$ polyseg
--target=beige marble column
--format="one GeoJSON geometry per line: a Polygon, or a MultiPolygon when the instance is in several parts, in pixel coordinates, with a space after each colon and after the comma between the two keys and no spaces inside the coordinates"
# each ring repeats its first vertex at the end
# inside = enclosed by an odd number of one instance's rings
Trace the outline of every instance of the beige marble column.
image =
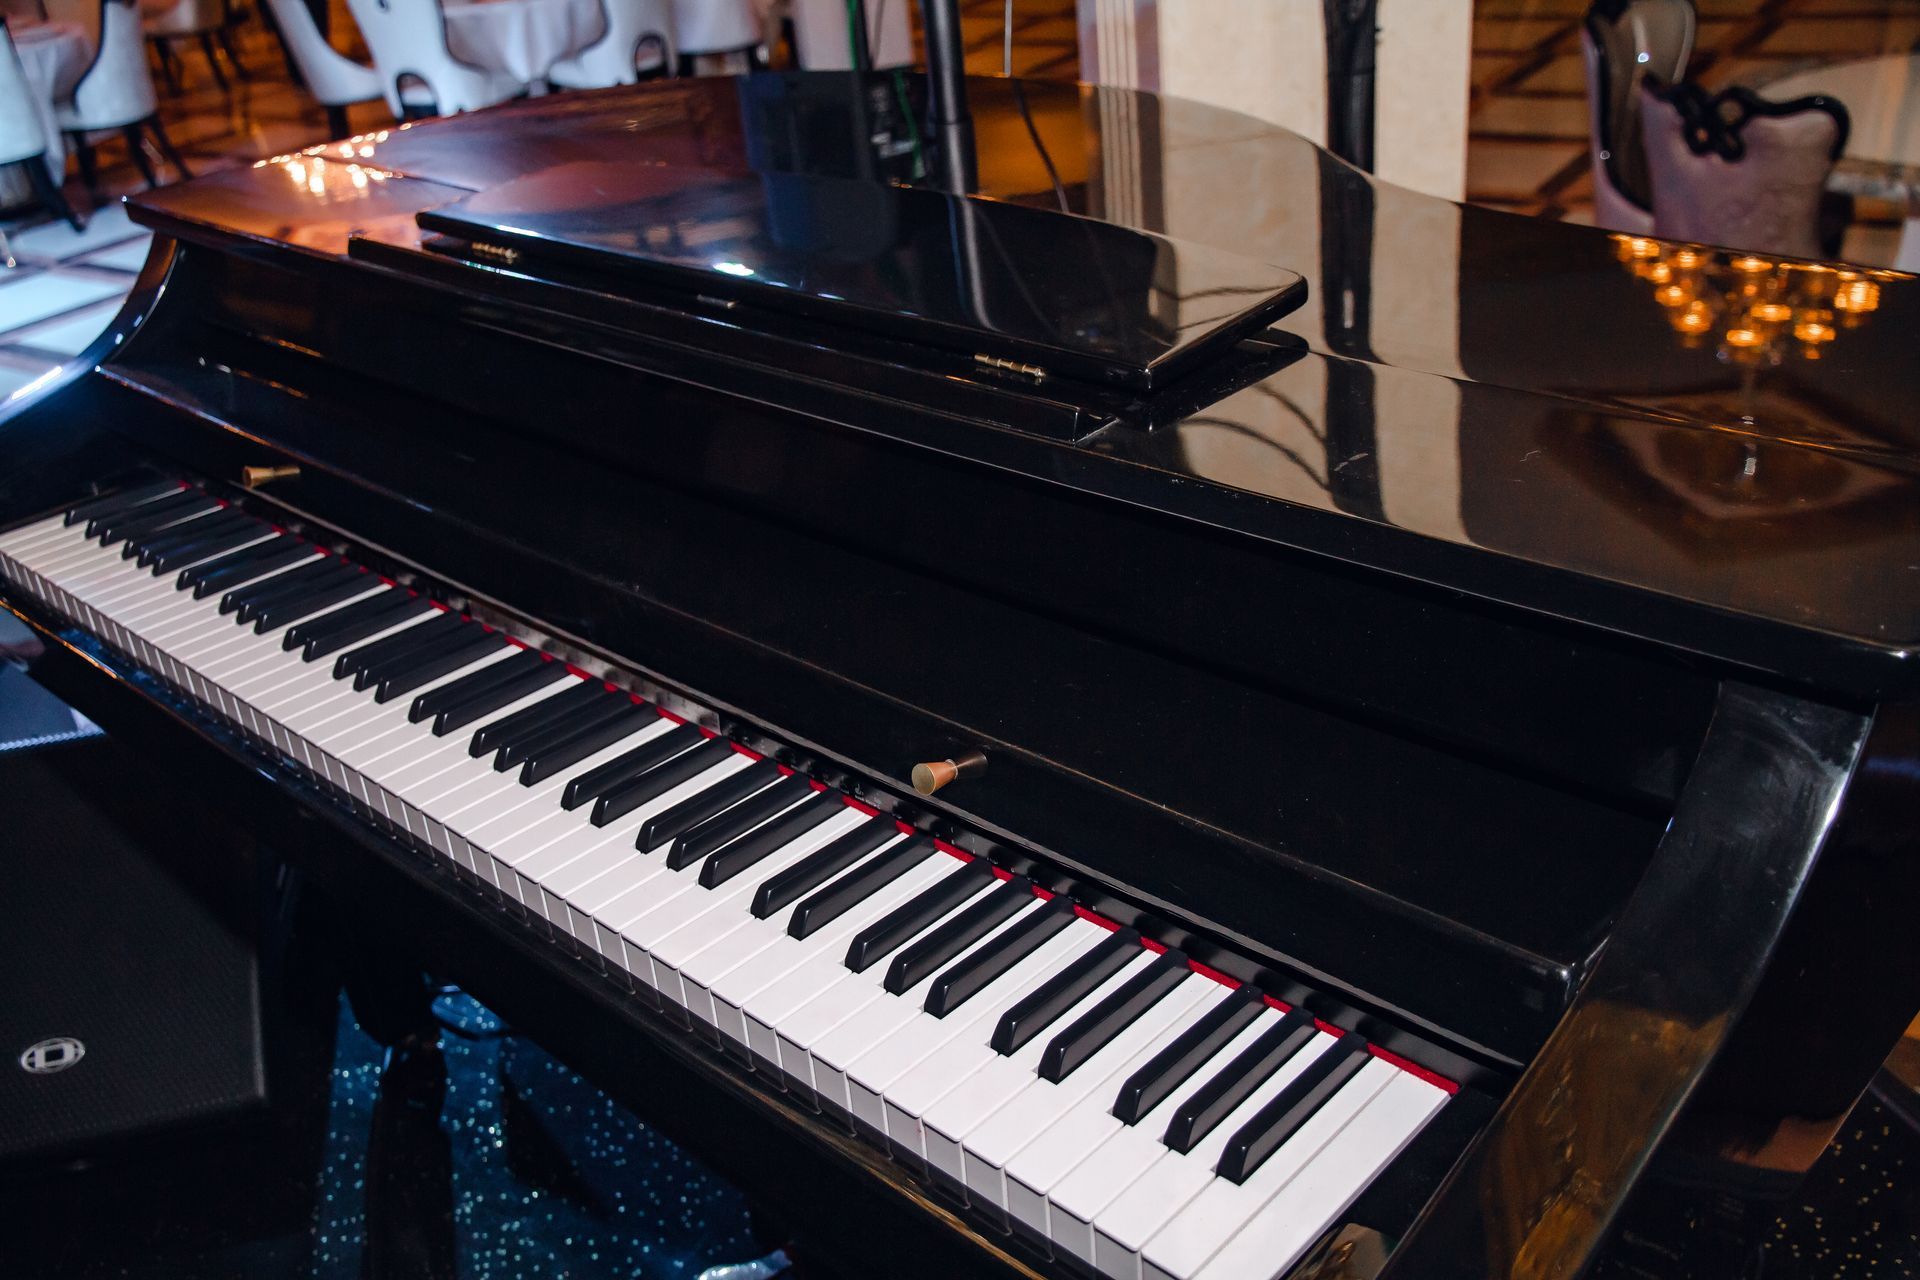
{"type": "MultiPolygon", "coordinates": [[[[1082,76],[1097,83],[1148,89],[1238,110],[1325,144],[1327,119],[1327,70],[1324,16],[1318,0],[1079,0],[1082,76]]],[[[1463,196],[1471,47],[1471,7],[1457,0],[1380,0],[1376,98],[1376,173],[1386,181],[1456,201],[1463,196]]]]}

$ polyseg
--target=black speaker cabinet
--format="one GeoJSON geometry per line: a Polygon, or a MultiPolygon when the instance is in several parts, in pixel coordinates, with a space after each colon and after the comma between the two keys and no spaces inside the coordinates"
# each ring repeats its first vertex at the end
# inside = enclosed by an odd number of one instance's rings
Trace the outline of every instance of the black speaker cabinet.
{"type": "Polygon", "coordinates": [[[273,981],[276,905],[248,836],[225,827],[216,797],[181,796],[170,790],[164,772],[106,737],[0,754],[0,1176],[109,1157],[145,1143],[246,1121],[269,1108],[270,1009],[263,1006],[263,984],[273,981]]]}

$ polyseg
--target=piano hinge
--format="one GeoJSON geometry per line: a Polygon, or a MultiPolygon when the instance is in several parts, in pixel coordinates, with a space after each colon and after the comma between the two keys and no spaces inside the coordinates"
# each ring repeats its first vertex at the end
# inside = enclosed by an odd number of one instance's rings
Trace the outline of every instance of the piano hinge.
{"type": "Polygon", "coordinates": [[[522,253],[516,249],[480,241],[472,241],[469,248],[475,255],[508,265],[516,265],[522,253]]]}
{"type": "Polygon", "coordinates": [[[1047,377],[1047,371],[1041,366],[1019,362],[985,353],[976,353],[973,357],[975,364],[985,370],[997,373],[1010,374],[1039,382],[1047,377]]]}

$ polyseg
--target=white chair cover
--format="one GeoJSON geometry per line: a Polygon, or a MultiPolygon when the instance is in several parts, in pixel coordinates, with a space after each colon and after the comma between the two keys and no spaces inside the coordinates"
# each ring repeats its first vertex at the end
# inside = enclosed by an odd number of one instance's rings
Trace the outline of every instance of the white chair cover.
{"type": "Polygon", "coordinates": [[[225,9],[220,0],[177,0],[171,7],[143,19],[145,34],[154,37],[171,37],[190,36],[217,31],[225,24],[225,9]]]}
{"type": "Polygon", "coordinates": [[[658,41],[657,54],[669,72],[673,70],[676,54],[671,0],[601,0],[607,31],[599,41],[569,58],[556,62],[547,75],[553,84],[568,88],[595,88],[637,82],[642,48],[652,41],[658,41]]]}
{"type": "Polygon", "coordinates": [[[372,100],[382,95],[381,77],[375,70],[357,63],[336,51],[318,29],[304,0],[268,0],[279,28],[310,92],[322,106],[336,107],[372,100]]]}
{"type": "Polygon", "coordinates": [[[0,165],[37,157],[46,151],[47,143],[33,87],[27,78],[10,33],[4,23],[0,23],[0,165]]]}
{"type": "Polygon", "coordinates": [[[94,61],[77,83],[71,102],[59,105],[57,113],[62,130],[85,132],[115,129],[146,120],[157,112],[157,100],[149,71],[140,14],[135,0],[101,0],[100,39],[94,61]]]}
{"type": "Polygon", "coordinates": [[[728,52],[755,47],[764,42],[764,33],[760,12],[753,0],[672,0],[673,27],[680,54],[694,54],[728,52]]]}
{"type": "Polygon", "coordinates": [[[369,47],[390,110],[397,116],[405,114],[405,104],[424,105],[417,94],[402,87],[407,80],[421,81],[441,115],[479,109],[515,96],[523,87],[507,75],[471,66],[456,60],[448,49],[443,19],[437,0],[348,0],[348,7],[369,47]]]}

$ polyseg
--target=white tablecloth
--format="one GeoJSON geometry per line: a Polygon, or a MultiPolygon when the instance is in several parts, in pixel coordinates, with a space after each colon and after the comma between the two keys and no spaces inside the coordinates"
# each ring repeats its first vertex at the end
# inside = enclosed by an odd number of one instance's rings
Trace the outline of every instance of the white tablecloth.
{"type": "Polygon", "coordinates": [[[86,35],[77,24],[61,22],[43,22],[13,27],[12,33],[27,79],[35,91],[35,102],[47,140],[47,160],[56,180],[64,173],[64,140],[55,122],[54,103],[69,96],[92,55],[86,35]]]}
{"type": "MultiPolygon", "coordinates": [[[[63,22],[32,23],[9,23],[28,83],[34,92],[35,106],[46,141],[46,160],[56,184],[63,179],[65,164],[64,139],[56,124],[54,102],[69,95],[91,57],[90,42],[79,24],[63,22]]],[[[34,197],[27,181],[15,171],[0,176],[0,206],[8,207],[25,203],[34,197]]]]}
{"type": "Polygon", "coordinates": [[[457,58],[473,65],[505,72],[523,84],[542,83],[553,65],[597,40],[604,31],[604,18],[599,0],[444,0],[443,7],[449,49],[457,58]]]}

